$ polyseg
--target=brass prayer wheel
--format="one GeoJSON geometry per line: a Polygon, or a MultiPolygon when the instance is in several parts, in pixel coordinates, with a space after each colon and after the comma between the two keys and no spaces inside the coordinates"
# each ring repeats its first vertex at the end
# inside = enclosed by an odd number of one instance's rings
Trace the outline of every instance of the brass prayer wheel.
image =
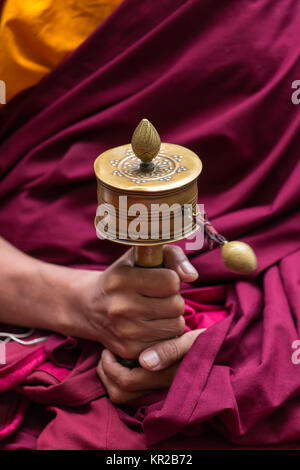
{"type": "Polygon", "coordinates": [[[190,150],[179,145],[160,142],[160,138],[156,130],[148,120],[143,119],[134,132],[131,143],[107,150],[97,158],[94,165],[97,181],[98,206],[103,208],[102,213],[96,216],[95,223],[98,236],[109,239],[116,242],[134,246],[136,264],[145,267],[161,265],[163,261],[163,244],[177,241],[193,234],[200,227],[196,220],[198,191],[197,184],[197,179],[202,169],[202,163],[198,156],[190,150]],[[169,217],[169,226],[164,225],[166,213],[169,217]]]}
{"type": "MultiPolygon", "coordinates": [[[[97,182],[97,191],[98,207],[95,224],[98,237],[134,247],[135,264],[142,267],[153,267],[163,265],[163,244],[174,242],[192,236],[200,227],[197,202],[198,196],[197,179],[202,169],[202,162],[194,152],[182,146],[169,143],[161,143],[159,135],[154,127],[147,119],[143,119],[135,130],[130,143],[107,150],[96,158],[94,165],[97,182]]],[[[222,237],[221,241],[223,261],[228,268],[239,273],[248,274],[256,270],[256,257],[250,246],[242,242],[228,242],[222,237]]]]}

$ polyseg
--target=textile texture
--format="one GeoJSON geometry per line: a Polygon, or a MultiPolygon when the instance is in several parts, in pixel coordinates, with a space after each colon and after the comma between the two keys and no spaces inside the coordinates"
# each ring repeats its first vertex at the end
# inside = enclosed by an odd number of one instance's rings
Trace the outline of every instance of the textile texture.
{"type": "Polygon", "coordinates": [[[227,270],[222,263],[219,249],[187,252],[200,275],[198,281],[183,288],[191,328],[209,326],[199,337],[182,362],[170,389],[148,397],[129,406],[114,407],[107,397],[95,370],[102,346],[91,342],[52,336],[44,346],[46,358],[37,353],[36,360],[49,365],[42,370],[30,360],[26,377],[6,391],[15,397],[15,410],[9,419],[3,410],[1,424],[12,423],[14,431],[2,441],[3,448],[143,449],[150,446],[168,446],[171,438],[177,439],[173,446],[183,446],[185,436],[199,449],[208,435],[213,434],[230,446],[265,446],[298,441],[300,433],[300,393],[299,366],[292,361],[292,343],[299,338],[300,300],[300,215],[299,110],[291,101],[291,83],[299,77],[299,40],[300,11],[296,0],[215,0],[162,0],[155,2],[125,0],[118,9],[77,49],[35,87],[10,102],[0,113],[0,234],[18,248],[35,257],[51,262],[79,268],[104,269],[124,251],[123,247],[96,238],[93,222],[96,210],[96,189],[93,162],[103,150],[129,142],[133,130],[142,118],[148,118],[158,129],[163,141],[177,143],[190,148],[200,156],[204,168],[199,180],[199,202],[204,203],[212,224],[230,240],[239,239],[250,243],[258,256],[258,269],[254,277],[244,278],[227,270]]]}

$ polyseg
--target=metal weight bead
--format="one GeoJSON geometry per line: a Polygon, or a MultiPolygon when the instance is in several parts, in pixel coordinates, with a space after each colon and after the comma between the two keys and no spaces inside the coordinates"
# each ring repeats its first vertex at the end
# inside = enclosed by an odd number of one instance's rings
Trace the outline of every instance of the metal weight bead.
{"type": "Polygon", "coordinates": [[[241,274],[251,274],[256,270],[257,266],[257,259],[255,254],[251,247],[246,243],[239,241],[231,241],[229,242],[225,241],[221,249],[222,259],[227,268],[234,272],[241,274]]]}

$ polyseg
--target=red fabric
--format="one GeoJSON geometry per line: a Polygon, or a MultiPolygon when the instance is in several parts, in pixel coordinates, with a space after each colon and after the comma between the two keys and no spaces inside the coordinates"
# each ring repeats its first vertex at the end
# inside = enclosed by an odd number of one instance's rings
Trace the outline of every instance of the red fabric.
{"type": "MultiPolygon", "coordinates": [[[[0,369],[0,390],[2,398],[0,405],[0,439],[3,449],[28,448],[47,449],[51,448],[74,449],[121,448],[126,449],[134,448],[145,449],[145,437],[140,433],[134,432],[120,421],[119,413],[105,396],[106,392],[96,374],[96,366],[99,360],[102,346],[88,342],[78,341],[73,338],[65,338],[58,335],[51,335],[43,345],[24,346],[14,342],[6,344],[7,364],[0,369]],[[39,432],[35,432],[39,420],[30,420],[25,416],[31,413],[33,403],[41,403],[47,406],[41,412],[44,417],[42,420],[43,426],[38,427],[39,432]],[[115,434],[118,427],[122,428],[123,442],[118,442],[119,431],[115,434]],[[72,423],[76,412],[76,426],[72,423]],[[48,426],[49,415],[53,416],[48,426]],[[8,436],[15,432],[14,438],[8,436]],[[98,424],[95,429],[95,419],[98,424]]],[[[205,328],[227,316],[227,311],[212,301],[220,302],[225,298],[225,288],[216,286],[199,290],[197,298],[211,304],[204,304],[188,299],[186,318],[186,331],[198,328],[205,328]]],[[[193,298],[196,293],[187,291],[186,296],[193,298]]],[[[140,422],[136,421],[139,427],[141,432],[140,422]]]]}
{"type": "MultiPolygon", "coordinates": [[[[78,49],[36,87],[16,99],[2,110],[0,124],[0,172],[1,234],[19,248],[36,257],[61,264],[95,269],[107,267],[124,249],[96,238],[93,223],[96,207],[93,161],[104,149],[128,142],[134,128],[141,118],[148,117],[158,129],[163,140],[182,144],[197,151],[205,167],[199,181],[199,202],[204,203],[211,222],[228,239],[241,239],[250,243],[257,252],[259,267],[254,279],[242,279],[224,268],[218,250],[188,253],[200,274],[200,279],[191,288],[190,306],[202,304],[200,286],[227,284],[222,300],[209,300],[227,315],[201,334],[181,365],[170,390],[149,398],[145,403],[119,409],[101,396],[95,370],[98,345],[82,341],[69,357],[74,369],[61,383],[40,385],[41,373],[35,370],[15,392],[29,398],[32,407],[39,403],[44,405],[43,431],[37,425],[25,442],[41,448],[139,448],[160,443],[176,435],[196,436],[201,447],[202,434],[212,430],[233,443],[254,446],[296,441],[300,435],[299,366],[291,362],[292,342],[299,338],[300,294],[299,134],[300,112],[291,101],[291,83],[299,77],[299,32],[300,14],[295,0],[236,0],[211,2],[194,0],[164,0],[157,2],[125,0],[114,14],[78,49]],[[87,428],[99,429],[99,438],[87,433],[87,428]],[[89,398],[83,396],[82,383],[89,398]]],[[[19,439],[17,431],[7,445],[14,446],[19,439]]]]}

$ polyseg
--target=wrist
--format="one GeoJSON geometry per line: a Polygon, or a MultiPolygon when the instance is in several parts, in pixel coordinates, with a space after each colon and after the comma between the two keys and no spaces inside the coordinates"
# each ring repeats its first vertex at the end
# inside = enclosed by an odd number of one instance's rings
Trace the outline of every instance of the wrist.
{"type": "MultiPolygon", "coordinates": [[[[48,263],[38,260],[21,252],[0,237],[1,264],[0,269],[0,322],[25,327],[58,332],[62,334],[87,337],[97,336],[90,325],[89,313],[93,311],[93,300],[96,295],[101,296],[101,272],[75,269],[48,263]]],[[[100,308],[94,311],[94,316],[105,322],[105,309],[102,313],[102,299],[100,299],[100,308]]],[[[101,323],[98,328],[101,335],[103,329],[101,323]]]]}
{"type": "Polygon", "coordinates": [[[74,269],[48,263],[35,260],[33,268],[32,278],[32,296],[29,300],[32,305],[35,300],[36,307],[39,311],[40,315],[35,327],[38,328],[56,332],[67,335],[72,334],[69,331],[72,324],[71,314],[72,312],[72,303],[74,300],[74,291],[73,286],[76,275],[76,270],[74,269]]]}
{"type": "MultiPolygon", "coordinates": [[[[93,308],[96,300],[101,306],[101,290],[102,272],[97,271],[58,267],[61,272],[51,273],[47,275],[51,277],[55,274],[56,283],[59,273],[59,281],[55,289],[57,294],[56,305],[56,313],[51,329],[66,336],[83,337],[87,339],[96,340],[100,341],[102,332],[98,322],[97,323],[97,331],[93,324],[92,319],[95,313],[93,308]]],[[[97,317],[104,316],[104,305],[102,313],[97,307],[97,317]]]]}

